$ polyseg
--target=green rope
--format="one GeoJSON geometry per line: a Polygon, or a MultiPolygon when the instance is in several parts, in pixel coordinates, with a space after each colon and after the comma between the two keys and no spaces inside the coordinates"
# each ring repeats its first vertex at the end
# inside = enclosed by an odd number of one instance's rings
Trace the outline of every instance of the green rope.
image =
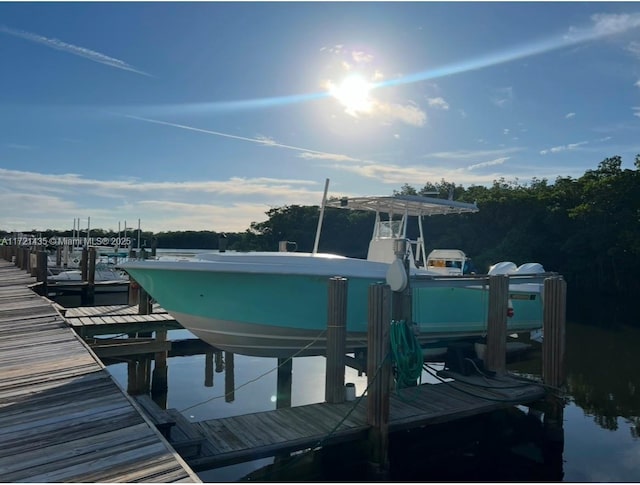
{"type": "Polygon", "coordinates": [[[398,321],[392,320],[390,328],[390,338],[392,351],[396,368],[396,386],[398,389],[415,386],[417,380],[422,377],[423,357],[422,350],[416,337],[410,326],[405,320],[398,321]]]}

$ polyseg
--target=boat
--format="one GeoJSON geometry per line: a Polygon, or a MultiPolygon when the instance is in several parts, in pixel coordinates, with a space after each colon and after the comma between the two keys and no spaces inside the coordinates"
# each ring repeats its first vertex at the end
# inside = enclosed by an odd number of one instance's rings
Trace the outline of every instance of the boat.
{"type": "MultiPolygon", "coordinates": [[[[95,284],[94,289],[95,293],[121,293],[128,292],[129,288],[129,279],[126,273],[112,266],[104,264],[97,264],[94,279],[95,284]]],[[[80,292],[86,284],[82,278],[82,271],[75,269],[64,269],[56,273],[50,269],[47,279],[50,290],[56,294],[70,294],[80,292]]]]}
{"type": "MultiPolygon", "coordinates": [[[[231,252],[202,254],[190,261],[128,261],[120,266],[184,327],[206,342],[222,350],[251,356],[280,357],[324,354],[326,350],[327,290],[329,277],[340,276],[348,278],[347,323],[347,351],[353,352],[366,346],[368,289],[371,284],[391,280],[393,290],[403,289],[390,276],[393,268],[408,266],[408,283],[417,278],[433,278],[434,285],[422,283],[412,289],[413,320],[419,332],[418,339],[426,347],[442,349],[448,341],[483,336],[487,331],[488,287],[476,277],[471,278],[456,267],[458,275],[447,272],[447,261],[460,263],[462,267],[467,259],[462,251],[440,252],[442,267],[436,260],[437,253],[426,254],[422,221],[423,216],[473,213],[479,211],[475,204],[429,197],[396,195],[377,197],[361,197],[323,200],[314,250],[310,252],[231,252]],[[324,206],[344,209],[374,211],[376,218],[366,260],[317,252],[324,206]],[[418,221],[419,237],[415,240],[407,240],[407,225],[410,218],[418,221]],[[399,258],[396,249],[404,246],[403,257],[399,258]]],[[[542,311],[540,275],[545,270],[540,265],[525,267],[537,269],[537,274],[527,280],[520,269],[518,284],[510,284],[509,292],[513,315],[508,320],[508,333],[528,332],[542,327],[542,311]]],[[[520,268],[502,265],[502,271],[514,273],[520,268]]]]}

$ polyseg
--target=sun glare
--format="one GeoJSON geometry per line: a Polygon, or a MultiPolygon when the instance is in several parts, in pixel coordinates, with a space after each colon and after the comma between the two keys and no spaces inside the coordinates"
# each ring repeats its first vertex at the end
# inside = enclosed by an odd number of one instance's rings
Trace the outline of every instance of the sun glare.
{"type": "Polygon", "coordinates": [[[346,78],[338,85],[334,85],[333,83],[329,83],[329,93],[341,103],[345,107],[345,111],[350,115],[355,116],[359,113],[364,113],[369,112],[372,108],[373,102],[369,95],[372,85],[360,76],[353,75],[346,78]]]}

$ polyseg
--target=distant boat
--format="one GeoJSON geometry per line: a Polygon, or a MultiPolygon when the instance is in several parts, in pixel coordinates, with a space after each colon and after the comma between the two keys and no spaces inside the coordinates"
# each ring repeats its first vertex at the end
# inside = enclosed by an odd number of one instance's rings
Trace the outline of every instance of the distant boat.
{"type": "MultiPolygon", "coordinates": [[[[114,268],[101,265],[97,265],[95,273],[95,293],[113,293],[128,292],[129,279],[127,274],[114,268]]],[[[47,279],[51,288],[55,287],[58,292],[74,292],[79,291],[84,285],[81,270],[72,269],[70,270],[63,270],[57,273],[50,272],[47,279]]]]}
{"type": "MultiPolygon", "coordinates": [[[[375,211],[376,218],[366,260],[332,254],[280,252],[218,253],[203,254],[191,261],[130,261],[121,265],[149,294],[185,327],[203,340],[223,350],[247,355],[281,357],[293,355],[317,355],[326,352],[325,331],[327,323],[327,287],[330,276],[348,277],[347,330],[347,347],[349,351],[366,346],[368,288],[373,283],[386,281],[401,262],[393,251],[399,242],[405,242],[411,277],[449,275],[456,278],[447,267],[447,261],[461,265],[455,271],[461,279],[466,256],[460,250],[440,250],[441,263],[432,258],[434,268],[424,267],[427,260],[421,216],[469,213],[479,211],[475,204],[418,196],[392,196],[388,197],[362,197],[327,201],[326,206],[348,209],[375,211]],[[407,223],[411,216],[417,217],[420,236],[415,242],[407,240],[407,223]]],[[[413,319],[419,328],[419,339],[423,345],[440,348],[452,339],[476,338],[487,332],[488,288],[470,279],[466,284],[443,283],[433,286],[413,288],[413,319]]],[[[513,314],[508,320],[508,333],[527,332],[542,327],[541,285],[535,277],[512,285],[509,290],[513,314]]],[[[545,270],[539,265],[533,267],[539,275],[545,270]]]]}

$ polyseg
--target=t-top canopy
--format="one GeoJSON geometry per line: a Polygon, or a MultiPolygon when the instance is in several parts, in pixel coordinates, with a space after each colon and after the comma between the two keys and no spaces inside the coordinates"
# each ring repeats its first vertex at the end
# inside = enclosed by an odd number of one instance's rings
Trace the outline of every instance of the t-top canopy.
{"type": "Polygon", "coordinates": [[[342,208],[356,210],[366,210],[391,214],[415,216],[446,214],[473,213],[479,210],[475,203],[474,204],[455,201],[414,195],[398,195],[396,196],[378,196],[331,199],[326,202],[326,207],[342,208]]]}

